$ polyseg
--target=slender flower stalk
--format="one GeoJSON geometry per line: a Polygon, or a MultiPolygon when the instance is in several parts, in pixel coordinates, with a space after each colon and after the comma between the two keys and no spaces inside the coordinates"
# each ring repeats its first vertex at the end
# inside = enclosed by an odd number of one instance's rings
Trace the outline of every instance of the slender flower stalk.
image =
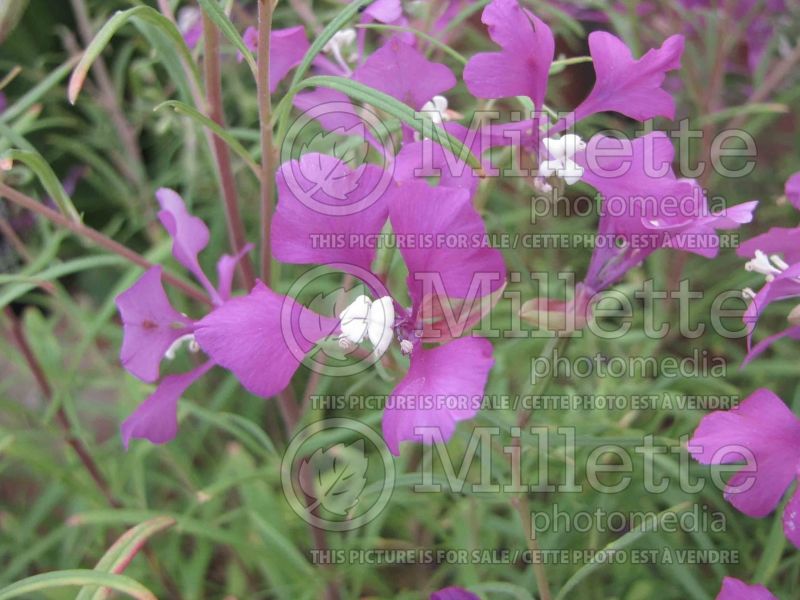
{"type": "MultiPolygon", "coordinates": [[[[237,256],[246,245],[244,230],[238,206],[235,181],[231,165],[228,147],[218,135],[212,135],[212,148],[220,180],[232,253],[237,256]]],[[[220,126],[224,128],[224,117],[222,103],[221,70],[220,63],[220,33],[213,21],[203,12],[204,38],[205,48],[204,65],[209,117],[220,126]]],[[[251,289],[254,283],[254,271],[248,255],[244,255],[240,261],[238,267],[244,285],[247,290],[251,289]]]]}
{"type": "Polygon", "coordinates": [[[261,143],[262,152],[261,161],[262,174],[261,179],[261,279],[266,283],[270,283],[271,265],[270,232],[272,214],[274,207],[274,198],[272,180],[274,175],[273,152],[273,141],[271,121],[270,64],[270,46],[273,11],[274,6],[272,0],[259,0],[258,9],[257,89],[260,119],[261,143]]]}
{"type": "MultiPolygon", "coordinates": [[[[81,439],[72,433],[70,423],[63,407],[59,407],[55,414],[57,422],[63,433],[67,444],[73,449],[89,475],[99,490],[111,506],[117,508],[122,505],[113,497],[108,482],[81,439]]],[[[41,393],[48,402],[52,402],[53,396],[52,388],[45,373],[30,346],[20,321],[10,307],[5,307],[4,313],[11,326],[11,334],[41,393]]]]}
{"type": "MultiPolygon", "coordinates": [[[[119,256],[140,267],[148,269],[155,265],[139,254],[115,241],[92,228],[75,221],[44,205],[32,198],[0,182],[0,196],[5,198],[24,208],[44,217],[55,224],[66,229],[119,256]]],[[[163,279],[192,298],[206,304],[210,303],[208,298],[196,288],[179,278],[165,271],[163,279]]]]}

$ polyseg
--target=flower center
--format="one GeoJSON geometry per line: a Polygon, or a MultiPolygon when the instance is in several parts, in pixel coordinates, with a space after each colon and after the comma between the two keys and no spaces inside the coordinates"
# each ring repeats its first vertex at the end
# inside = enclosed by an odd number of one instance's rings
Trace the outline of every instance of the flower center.
{"type": "Polygon", "coordinates": [[[372,344],[376,355],[382,356],[388,348],[391,343],[393,336],[395,317],[394,303],[390,296],[385,296],[373,301],[364,295],[360,295],[339,314],[341,333],[339,337],[339,343],[342,348],[346,349],[359,344],[367,337],[372,344]]]}
{"type": "MultiPolygon", "coordinates": [[[[347,28],[337,32],[333,36],[323,47],[323,52],[332,55],[338,64],[348,76],[352,72],[348,62],[344,56],[343,51],[351,46],[355,42],[357,35],[355,29],[351,28],[347,28]]],[[[353,60],[352,56],[348,59],[353,60]]]]}
{"type": "Polygon", "coordinates": [[[174,360],[177,351],[181,349],[182,346],[187,345],[190,352],[195,353],[199,352],[200,348],[193,334],[189,333],[177,338],[164,353],[164,357],[168,360],[174,360]]]}
{"type": "Polygon", "coordinates": [[[584,172],[583,168],[571,159],[577,152],[586,149],[586,144],[579,135],[567,134],[560,138],[544,138],[543,143],[550,158],[540,162],[538,172],[539,177],[546,178],[553,176],[563,179],[567,184],[571,185],[579,181],[584,172]]]}
{"type": "Polygon", "coordinates": [[[755,257],[745,264],[745,269],[750,272],[756,272],[764,275],[767,281],[770,282],[774,280],[775,276],[780,274],[790,266],[777,255],[768,256],[760,250],[756,250],[755,257]]]}
{"type": "Polygon", "coordinates": [[[435,125],[440,125],[445,121],[449,121],[448,108],[449,104],[447,98],[440,95],[436,95],[422,106],[421,112],[427,113],[435,125]]]}

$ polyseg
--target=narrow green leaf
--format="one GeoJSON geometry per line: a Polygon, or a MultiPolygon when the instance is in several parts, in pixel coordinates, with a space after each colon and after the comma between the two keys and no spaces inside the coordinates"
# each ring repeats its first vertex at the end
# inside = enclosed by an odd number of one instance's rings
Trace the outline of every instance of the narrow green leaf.
{"type": "Polygon", "coordinates": [[[255,76],[257,73],[257,65],[252,53],[245,44],[239,32],[222,8],[217,0],[197,0],[207,15],[217,26],[223,34],[241,53],[255,76]]]}
{"type": "MultiPolygon", "coordinates": [[[[421,120],[415,117],[416,111],[409,106],[388,95],[362,84],[343,77],[329,76],[316,76],[307,79],[298,84],[290,93],[294,93],[300,89],[314,87],[323,87],[339,91],[354,99],[371,105],[393,116],[422,134],[432,133],[428,128],[424,128],[421,120]]],[[[479,171],[481,170],[481,163],[464,144],[441,128],[437,127],[431,127],[435,141],[450,152],[460,160],[465,160],[470,166],[479,171]]]]}
{"type": "Polygon", "coordinates": [[[300,64],[296,69],[292,80],[291,87],[295,87],[302,79],[310,67],[313,61],[330,39],[348,23],[354,16],[360,12],[362,8],[372,3],[375,0],[357,0],[347,5],[343,9],[320,33],[310,47],[300,64]]]}
{"type": "Polygon", "coordinates": [[[6,0],[0,3],[0,43],[2,43],[14,29],[22,17],[28,5],[28,0],[6,0]]]}
{"type": "Polygon", "coordinates": [[[33,576],[10,585],[0,590],[0,600],[8,600],[12,598],[29,597],[31,593],[49,589],[76,586],[99,586],[106,587],[139,600],[157,600],[156,596],[148,589],[130,577],[119,575],[103,573],[86,569],[76,569],[47,573],[33,576]]]}
{"type": "MultiPolygon", "coordinates": [[[[313,61],[330,39],[348,23],[362,8],[370,4],[374,0],[357,0],[346,5],[343,9],[320,33],[310,47],[300,64],[295,70],[291,83],[290,88],[296,88],[307,72],[313,61]]],[[[279,123],[279,130],[278,140],[282,139],[282,134],[291,106],[291,99],[294,94],[288,93],[276,108],[273,114],[273,122],[279,123]]]]}
{"type": "Polygon", "coordinates": [[[157,111],[166,107],[172,108],[176,112],[190,118],[204,127],[206,127],[219,137],[238,155],[242,158],[253,173],[260,179],[261,174],[259,167],[245,147],[226,130],[218,124],[194,108],[183,102],[171,100],[160,104],[152,110],[157,111]]]}
{"type": "Polygon", "coordinates": [[[688,500],[660,512],[657,516],[659,523],[655,524],[648,520],[644,521],[642,525],[632,530],[605,546],[601,552],[597,554],[598,561],[590,561],[573,574],[562,587],[554,600],[562,600],[569,597],[573,597],[570,593],[579,583],[596,570],[606,564],[601,558],[604,552],[612,553],[628,546],[641,537],[651,531],[662,529],[660,522],[665,515],[682,512],[688,509],[691,504],[688,500]]]}
{"type": "Polygon", "coordinates": [[[48,194],[54,201],[62,213],[67,216],[76,221],[81,221],[80,216],[59,180],[49,165],[39,153],[30,151],[15,149],[11,149],[3,154],[3,156],[22,163],[32,170],[37,177],[48,194]]]}
{"type": "MultiPolygon", "coordinates": [[[[187,65],[193,65],[191,54],[181,34],[173,23],[153,8],[146,6],[138,6],[127,10],[116,12],[105,24],[96,35],[84,52],[70,79],[68,87],[68,98],[71,104],[75,103],[93,63],[102,52],[119,29],[133,19],[134,25],[138,19],[155,26],[171,40],[185,60],[187,65]]],[[[197,79],[197,73],[193,71],[193,76],[197,79]]]]}
{"type": "MultiPolygon", "coordinates": [[[[135,526],[124,533],[106,552],[95,567],[95,571],[106,573],[121,574],[148,539],[159,532],[172,526],[176,523],[175,519],[165,516],[161,516],[146,521],[135,526]]],[[[101,600],[107,597],[107,588],[96,590],[92,587],[86,587],[76,596],[76,600],[101,600]]]]}
{"type": "Polygon", "coordinates": [[[78,60],[78,57],[72,57],[48,75],[0,114],[0,122],[7,123],[15,119],[24,113],[37,102],[51,89],[67,76],[78,60]]]}

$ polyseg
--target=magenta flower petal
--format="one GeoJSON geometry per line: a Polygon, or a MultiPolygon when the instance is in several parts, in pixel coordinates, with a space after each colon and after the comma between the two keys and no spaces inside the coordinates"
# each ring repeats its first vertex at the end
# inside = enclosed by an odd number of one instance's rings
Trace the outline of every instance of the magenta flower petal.
{"type": "Polygon", "coordinates": [[[458,158],[440,145],[428,139],[405,144],[395,158],[393,178],[399,182],[411,181],[418,178],[429,177],[438,177],[440,186],[466,189],[472,197],[477,189],[479,179],[469,164],[458,158]]]}
{"type": "Polygon", "coordinates": [[[464,69],[464,80],[469,91],[479,98],[501,98],[517,96],[528,96],[534,103],[537,110],[541,112],[546,93],[550,67],[554,56],[555,44],[552,32],[546,24],[526,9],[521,8],[517,0],[495,0],[483,10],[482,21],[487,27],[490,38],[503,49],[499,52],[479,53],[472,57],[464,69]]]}
{"type": "Polygon", "coordinates": [[[457,587],[448,587],[435,592],[431,595],[429,600],[480,600],[479,596],[465,589],[457,587]]]}
{"type": "MultiPolygon", "coordinates": [[[[300,64],[310,46],[305,30],[302,26],[272,30],[270,38],[270,92],[274,92],[281,81],[293,68],[300,64]]],[[[248,27],[243,34],[243,40],[248,49],[255,54],[258,49],[258,30],[254,27],[248,27]]],[[[244,58],[241,53],[237,53],[237,59],[240,63],[244,58]]]]}
{"type": "Polygon", "coordinates": [[[731,478],[725,496],[735,507],[749,516],[763,517],[775,508],[796,474],[800,455],[800,421],[775,394],[766,389],[759,389],[733,410],[717,411],[704,416],[689,443],[689,450],[695,459],[704,464],[727,464],[744,460],[743,449],[751,453],[754,459],[753,469],[742,470],[731,478]],[[734,487],[743,487],[747,479],[753,479],[750,488],[735,492],[734,487]]]}
{"type": "Polygon", "coordinates": [[[374,165],[362,165],[354,171],[337,158],[316,153],[309,153],[296,160],[282,164],[276,177],[279,200],[272,224],[272,249],[275,257],[282,262],[297,264],[328,264],[336,262],[362,269],[369,270],[376,253],[375,236],[380,233],[387,220],[388,204],[385,191],[392,183],[390,174],[374,165]]]}
{"type": "Polygon", "coordinates": [[[173,239],[172,253],[175,259],[195,276],[212,299],[218,302],[217,293],[200,266],[197,255],[208,245],[209,237],[209,231],[203,220],[189,213],[183,200],[177,192],[167,188],[162,188],[156,191],[156,196],[161,208],[158,215],[160,221],[173,239]]]}
{"type": "Polygon", "coordinates": [[[679,68],[684,46],[684,38],[681,34],[669,37],[660,48],[650,50],[639,60],[634,59],[628,47],[618,38],[606,32],[598,32],[589,34],[589,46],[596,74],[596,82],[588,97],[575,110],[574,120],[578,121],[592,114],[608,111],[617,112],[636,120],[642,121],[658,116],[673,119],[675,112],[675,102],[671,95],[661,88],[665,78],[665,73],[679,68]]]}
{"type": "Polygon", "coordinates": [[[247,390],[256,395],[266,397],[273,396],[285,389],[306,353],[320,340],[334,332],[338,325],[338,321],[317,314],[289,298],[275,293],[258,281],[248,296],[232,299],[217,308],[196,324],[195,337],[202,350],[217,363],[232,372],[247,390]]]}
{"type": "Polygon", "coordinates": [[[502,255],[499,250],[489,247],[484,222],[472,205],[469,192],[463,189],[440,186],[433,188],[423,181],[409,181],[401,184],[392,192],[389,211],[392,227],[398,238],[416,242],[402,245],[400,251],[409,270],[408,286],[413,305],[418,307],[432,278],[440,283],[447,298],[469,298],[471,287],[484,281],[483,292],[492,293],[503,287],[506,273],[502,255]]]}
{"type": "Polygon", "coordinates": [[[400,0],[376,0],[363,11],[362,22],[368,22],[374,20],[384,23],[391,23],[400,19],[403,15],[402,5],[400,0]]]}
{"type": "MultiPolygon", "coordinates": [[[[778,333],[768,336],[749,348],[748,352],[742,362],[742,368],[751,362],[761,354],[774,343],[780,339],[787,337],[795,340],[800,341],[800,325],[794,327],[790,327],[778,333]]],[[[748,337],[748,344],[752,341],[748,337]]]]}
{"type": "Polygon", "coordinates": [[[131,439],[146,439],[155,444],[162,444],[174,439],[178,429],[177,416],[177,408],[179,399],[192,384],[215,365],[211,360],[189,372],[177,375],[171,375],[164,378],[157,388],[122,424],[121,431],[124,446],[127,450],[131,439]]]}
{"type": "Polygon", "coordinates": [[[178,338],[190,332],[192,321],[172,308],[161,282],[162,268],[156,265],[144,273],[129,289],[117,296],[116,302],[123,324],[123,341],[120,357],[121,363],[130,373],[144,381],[153,382],[159,378],[159,367],[165,353],[178,338]]]}
{"type": "Polygon", "coordinates": [[[784,260],[790,264],[800,263],[800,227],[791,228],[773,227],[765,233],[749,239],[741,243],[737,249],[737,255],[746,258],[753,258],[757,249],[768,255],[777,254],[782,255],[784,260]]]}
{"type": "Polygon", "coordinates": [[[800,548],[800,486],[793,494],[786,506],[782,518],[784,531],[785,535],[796,547],[800,548]]]}
{"type": "Polygon", "coordinates": [[[799,172],[792,175],[787,181],[785,185],[785,193],[787,198],[792,205],[800,211],[800,172],[799,172]]]}
{"type": "Polygon", "coordinates": [[[358,114],[355,107],[347,96],[341,92],[325,88],[318,88],[308,92],[296,95],[293,102],[294,106],[304,113],[304,118],[314,118],[327,131],[343,135],[355,135],[366,140],[384,156],[387,152],[372,133],[372,128],[358,114]]]}
{"type": "Polygon", "coordinates": [[[394,37],[373,53],[353,74],[353,80],[383,92],[418,110],[435,96],[455,86],[457,82],[451,70],[445,65],[429,61],[424,55],[408,44],[394,37]]]}
{"type": "Polygon", "coordinates": [[[218,285],[217,287],[219,295],[222,301],[227,301],[231,296],[233,277],[237,265],[242,258],[254,248],[254,244],[248,243],[241,251],[234,256],[225,254],[219,259],[217,264],[218,280],[218,285]]]}
{"type": "Polygon", "coordinates": [[[715,600],[778,600],[770,591],[762,585],[749,585],[738,579],[731,577],[724,577],[722,586],[715,600]]]}
{"type": "Polygon", "coordinates": [[[487,379],[494,362],[491,343],[483,338],[467,338],[458,339],[432,349],[418,348],[412,353],[409,371],[387,400],[387,407],[384,412],[382,425],[383,435],[392,454],[398,455],[400,442],[425,439],[417,428],[437,428],[442,440],[447,440],[452,436],[457,422],[473,418],[480,408],[487,379]]]}

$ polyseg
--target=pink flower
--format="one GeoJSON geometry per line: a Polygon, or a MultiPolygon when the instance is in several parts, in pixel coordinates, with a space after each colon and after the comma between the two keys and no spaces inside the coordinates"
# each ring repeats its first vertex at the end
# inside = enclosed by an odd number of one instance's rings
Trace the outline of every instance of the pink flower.
{"type": "Polygon", "coordinates": [[[490,38],[502,48],[500,52],[480,53],[472,57],[464,70],[464,80],[470,92],[479,98],[501,98],[517,96],[528,96],[533,102],[537,110],[541,112],[546,93],[550,67],[554,56],[555,46],[554,37],[549,27],[529,11],[519,6],[518,0],[494,0],[483,11],[482,22],[487,26],[490,38]]]}
{"type": "MultiPolygon", "coordinates": [[[[186,343],[193,352],[198,350],[194,337],[196,321],[178,312],[172,307],[161,282],[162,267],[154,266],[148,270],[127,290],[117,297],[116,303],[122,319],[124,336],[120,357],[122,364],[130,373],[146,382],[156,382],[160,375],[160,366],[164,358],[172,358],[177,350],[186,343]]],[[[199,265],[198,255],[209,243],[209,230],[201,220],[188,212],[182,199],[176,192],[162,187],[156,194],[161,207],[158,217],[173,239],[173,257],[190,271],[201,284],[214,305],[219,306],[230,298],[234,270],[237,262],[249,249],[249,245],[236,258],[224,254],[217,263],[218,283],[215,288],[199,265]]],[[[143,438],[157,444],[164,443],[174,438],[177,432],[177,402],[186,389],[213,366],[213,361],[207,361],[188,373],[165,376],[155,391],[123,423],[121,429],[124,444],[126,448],[132,438],[143,438]]]]}
{"type": "Polygon", "coordinates": [[[327,265],[359,277],[374,297],[358,296],[335,319],[317,314],[259,283],[249,296],[225,303],[199,322],[195,334],[200,347],[221,365],[231,370],[248,390],[259,396],[275,395],[285,387],[305,354],[319,340],[337,333],[341,346],[348,349],[369,341],[377,358],[396,340],[403,355],[410,355],[410,369],[388,399],[383,421],[383,434],[391,451],[398,454],[400,441],[420,439],[417,427],[438,427],[444,439],[450,438],[457,422],[475,416],[493,360],[491,345],[486,339],[462,336],[491,307],[505,283],[505,271],[501,254],[482,243],[485,233],[484,224],[472,205],[468,190],[430,186],[425,181],[391,182],[385,193],[373,194],[386,175],[378,167],[366,164],[353,172],[334,157],[311,153],[281,166],[277,176],[279,202],[272,225],[272,248],[274,257],[286,263],[327,265]],[[381,233],[388,219],[397,238],[404,241],[399,250],[408,269],[407,293],[412,305],[406,308],[370,270],[377,248],[368,241],[381,233]],[[442,400],[452,396],[470,399],[468,406],[448,407],[442,400]],[[448,235],[465,243],[451,247],[442,243],[448,235]],[[456,317],[453,305],[462,307],[456,317]],[[425,343],[441,344],[431,349],[425,343]]]}
{"type": "Polygon", "coordinates": [[[679,179],[671,168],[675,150],[664,132],[655,132],[633,140],[628,140],[599,136],[592,138],[586,148],[575,153],[574,163],[581,171],[583,180],[600,191],[601,207],[597,240],[585,278],[576,288],[575,299],[569,303],[548,299],[534,299],[523,306],[522,315],[538,326],[545,312],[557,324],[567,319],[573,325],[564,329],[578,328],[589,320],[596,294],[615,284],[658,249],[669,249],[687,251],[709,258],[716,256],[720,247],[717,230],[734,229],[751,221],[757,202],[749,202],[715,213],[710,210],[705,193],[694,180],[679,179]],[[559,311],[565,314],[560,316],[552,314],[559,311]]]}
{"type": "Polygon", "coordinates": [[[749,585],[738,579],[731,577],[724,577],[722,586],[715,600],[778,600],[766,587],[760,585],[749,585]]]}
{"type": "MultiPolygon", "coordinates": [[[[800,341],[800,317],[796,308],[788,317],[789,326],[783,330],[767,337],[756,344],[752,345],[752,337],[759,319],[768,306],[773,302],[800,297],[800,227],[789,228],[773,227],[766,233],[755,237],[741,244],[737,251],[739,256],[751,258],[745,267],[748,271],[759,273],[765,277],[765,283],[757,293],[748,288],[743,292],[750,302],[743,318],[748,328],[748,353],[742,365],[747,364],[763,352],[774,342],[785,337],[800,341]]],[[[790,178],[786,184],[786,197],[800,209],[800,172],[790,178]]]]}
{"type": "MultiPolygon", "coordinates": [[[[764,517],[776,508],[789,486],[797,479],[800,466],[800,421],[786,406],[780,398],[767,389],[759,389],[732,410],[712,412],[703,418],[688,445],[688,450],[696,460],[704,464],[729,464],[746,460],[746,465],[729,480],[724,498],[742,512],[753,517],[764,517]]],[[[800,494],[796,491],[784,509],[783,518],[784,534],[794,544],[800,548],[800,494]]]]}
{"type": "MultiPolygon", "coordinates": [[[[282,79],[295,67],[300,64],[310,46],[304,29],[301,25],[290,28],[272,30],[270,37],[270,92],[274,92],[282,79]]],[[[258,49],[258,30],[253,27],[248,27],[243,34],[243,41],[250,51],[255,54],[258,49]]],[[[236,59],[240,62],[244,59],[243,55],[239,52],[236,59]]]]}

